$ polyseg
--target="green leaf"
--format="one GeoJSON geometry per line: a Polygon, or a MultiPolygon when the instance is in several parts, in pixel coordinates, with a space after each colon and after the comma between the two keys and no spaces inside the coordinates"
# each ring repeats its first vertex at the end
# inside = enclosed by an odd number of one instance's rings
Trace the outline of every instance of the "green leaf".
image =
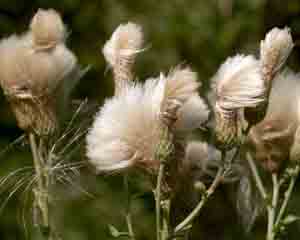
{"type": "Polygon", "coordinates": [[[300,217],[292,214],[290,214],[286,216],[282,221],[282,222],[284,225],[288,225],[296,221],[300,220],[300,217]]]}

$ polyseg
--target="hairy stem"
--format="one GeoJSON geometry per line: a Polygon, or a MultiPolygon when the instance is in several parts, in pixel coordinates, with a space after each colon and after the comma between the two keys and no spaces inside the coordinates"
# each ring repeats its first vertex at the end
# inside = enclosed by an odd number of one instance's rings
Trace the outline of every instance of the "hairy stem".
{"type": "Polygon", "coordinates": [[[41,148],[37,148],[36,138],[33,133],[29,133],[29,140],[32,153],[33,157],[34,167],[36,172],[37,178],[37,184],[34,190],[34,194],[36,205],[35,205],[38,209],[38,211],[41,217],[38,217],[38,224],[41,232],[45,239],[52,239],[52,235],[51,230],[49,223],[49,176],[47,168],[48,167],[43,160],[42,155],[41,148]]]}
{"type": "Polygon", "coordinates": [[[288,188],[285,193],[284,195],[284,199],[278,214],[276,221],[275,226],[278,226],[284,215],[286,211],[288,203],[294,188],[298,175],[299,175],[300,167],[298,164],[295,169],[295,174],[291,177],[290,182],[288,188]]]}
{"type": "Polygon", "coordinates": [[[126,197],[126,211],[125,216],[128,229],[128,231],[129,235],[132,240],[135,240],[135,234],[133,230],[132,220],[131,215],[131,198],[129,190],[129,185],[128,176],[126,173],[124,176],[124,185],[126,197]]]}
{"type": "Polygon", "coordinates": [[[157,184],[155,192],[156,208],[156,232],[157,240],[160,240],[161,238],[161,188],[163,176],[164,175],[165,163],[164,161],[161,161],[159,169],[159,171],[157,179],[157,184]]]}

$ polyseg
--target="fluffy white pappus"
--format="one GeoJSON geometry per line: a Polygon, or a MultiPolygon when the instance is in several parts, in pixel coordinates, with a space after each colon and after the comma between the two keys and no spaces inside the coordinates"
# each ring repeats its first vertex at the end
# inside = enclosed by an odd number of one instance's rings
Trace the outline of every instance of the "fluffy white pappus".
{"type": "Polygon", "coordinates": [[[147,79],[143,85],[131,83],[125,86],[121,92],[105,103],[96,117],[94,123],[87,136],[87,156],[89,160],[96,168],[100,172],[121,171],[133,167],[141,167],[149,170],[157,170],[159,163],[155,158],[157,147],[161,140],[161,135],[164,128],[164,123],[161,118],[165,99],[170,100],[176,100],[183,104],[183,108],[181,114],[181,128],[190,128],[190,125],[199,125],[195,121],[200,120],[200,115],[193,116],[186,110],[190,109],[207,111],[200,98],[195,95],[198,85],[195,79],[194,73],[186,69],[173,72],[167,77],[162,74],[157,78],[153,78],[147,79]],[[185,107],[184,103],[188,104],[185,107]]]}
{"type": "Polygon", "coordinates": [[[204,101],[201,97],[197,95],[193,95],[193,96],[189,98],[186,102],[178,111],[177,115],[177,119],[175,123],[175,127],[176,131],[183,132],[187,132],[201,127],[208,119],[210,111],[209,111],[208,107],[204,101]]]}
{"type": "Polygon", "coordinates": [[[143,43],[143,35],[141,26],[130,22],[126,24],[121,24],[114,32],[109,40],[108,40],[103,48],[103,53],[106,60],[113,68],[122,58],[126,61],[131,61],[134,56],[141,51],[143,43]]]}
{"type": "Polygon", "coordinates": [[[155,163],[155,155],[157,144],[160,140],[161,132],[161,124],[157,110],[154,106],[155,101],[153,101],[156,97],[144,92],[151,90],[150,86],[154,88],[153,95],[156,95],[157,80],[153,79],[147,83],[147,90],[142,85],[133,85],[128,87],[118,95],[107,101],[96,116],[94,123],[87,136],[87,156],[89,160],[96,168],[100,172],[119,171],[133,167],[156,168],[159,163],[155,163]]]}
{"type": "Polygon", "coordinates": [[[236,55],[236,56],[228,58],[220,67],[217,73],[213,79],[213,83],[215,88],[217,105],[224,111],[231,110],[248,107],[254,107],[258,105],[265,100],[266,89],[263,81],[260,75],[260,66],[258,61],[251,55],[247,56],[243,55],[236,55]]]}
{"type": "Polygon", "coordinates": [[[194,72],[188,67],[183,68],[179,66],[172,69],[169,73],[165,78],[164,101],[163,105],[164,104],[169,104],[167,103],[174,100],[176,101],[180,104],[182,104],[195,94],[197,94],[197,91],[200,85],[200,84],[197,80],[197,76],[196,72],[194,72]]]}
{"type": "Polygon", "coordinates": [[[299,107],[300,99],[299,95],[300,87],[300,75],[295,73],[292,71],[287,69],[282,72],[275,77],[273,81],[272,88],[270,93],[268,110],[266,115],[265,120],[269,120],[280,119],[282,123],[286,124],[288,126],[289,124],[297,122],[300,123],[300,105],[299,107]]]}
{"type": "Polygon", "coordinates": [[[0,79],[1,85],[4,90],[5,93],[8,93],[10,89],[14,87],[19,82],[17,77],[19,74],[17,70],[15,61],[18,59],[18,53],[22,47],[22,43],[24,46],[24,41],[19,40],[22,38],[15,35],[13,35],[9,37],[2,40],[1,39],[0,46],[0,64],[2,69],[5,69],[5,71],[2,70],[0,73],[0,79]]]}
{"type": "Polygon", "coordinates": [[[7,93],[22,90],[30,91],[36,96],[38,96],[53,92],[59,85],[62,80],[76,68],[77,64],[77,60],[74,54],[70,50],[66,48],[64,44],[59,44],[50,51],[36,51],[31,43],[32,37],[31,33],[20,36],[13,36],[3,40],[0,43],[0,62],[2,67],[6,71],[1,71],[0,75],[1,85],[7,93]]]}
{"type": "Polygon", "coordinates": [[[53,9],[43,10],[45,9],[39,9],[32,19],[30,25],[30,29],[33,36],[33,41],[35,48],[40,49],[47,49],[56,46],[56,44],[61,43],[65,40],[66,36],[66,29],[59,13],[53,9]]]}
{"type": "Polygon", "coordinates": [[[260,52],[260,57],[262,62],[262,66],[266,68],[265,71],[272,74],[276,73],[281,67],[285,62],[291,52],[294,45],[290,30],[288,27],[281,29],[277,28],[273,28],[272,30],[267,33],[265,39],[261,41],[260,52]]]}

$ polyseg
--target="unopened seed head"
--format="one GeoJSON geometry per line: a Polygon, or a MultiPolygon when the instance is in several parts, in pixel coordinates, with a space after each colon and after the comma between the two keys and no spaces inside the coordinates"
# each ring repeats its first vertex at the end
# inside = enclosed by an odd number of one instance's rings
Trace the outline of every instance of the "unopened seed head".
{"type": "MultiPolygon", "coordinates": [[[[44,28],[47,21],[55,25],[60,25],[55,21],[61,21],[59,15],[53,10],[40,10],[33,19],[30,31],[23,35],[18,36],[14,35],[0,41],[0,61],[3,71],[0,71],[0,82],[5,94],[10,102],[17,119],[19,126],[26,131],[33,131],[40,135],[50,135],[56,127],[57,123],[56,118],[56,107],[58,93],[62,93],[63,82],[78,68],[76,56],[64,45],[64,42],[55,42],[55,47],[50,50],[47,48],[51,45],[40,46],[37,52],[35,39],[37,27],[44,28]]],[[[53,33],[55,27],[51,25],[49,33],[53,33]]],[[[54,36],[45,34],[48,36],[54,36]]]]}
{"type": "Polygon", "coordinates": [[[283,65],[291,52],[294,45],[292,37],[290,31],[290,29],[286,27],[285,29],[274,28],[266,34],[265,39],[261,41],[260,51],[260,55],[262,71],[262,76],[266,84],[270,85],[272,80],[277,72],[283,65]]]}

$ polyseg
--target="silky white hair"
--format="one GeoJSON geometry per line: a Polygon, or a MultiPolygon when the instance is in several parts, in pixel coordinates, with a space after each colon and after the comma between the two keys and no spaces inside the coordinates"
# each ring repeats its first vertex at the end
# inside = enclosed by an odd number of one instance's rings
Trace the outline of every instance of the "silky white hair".
{"type": "Polygon", "coordinates": [[[280,69],[285,62],[291,52],[294,45],[290,31],[290,29],[286,27],[282,29],[275,27],[267,33],[265,39],[261,41],[260,52],[260,56],[262,68],[263,75],[274,74],[280,69]]]}
{"type": "Polygon", "coordinates": [[[293,122],[300,122],[299,102],[300,98],[299,99],[300,83],[300,75],[293,72],[292,70],[286,69],[275,77],[271,91],[269,99],[269,104],[266,116],[266,120],[269,119],[282,119],[287,124],[293,122]]]}
{"type": "Polygon", "coordinates": [[[180,108],[177,115],[178,115],[177,120],[175,123],[175,128],[178,132],[191,131],[197,128],[201,128],[202,124],[208,121],[209,114],[210,112],[206,104],[203,99],[199,96],[197,95],[193,95],[193,96],[189,98],[187,102],[180,108]]]}
{"type": "Polygon", "coordinates": [[[78,65],[76,56],[66,47],[61,35],[65,29],[58,13],[53,10],[39,10],[37,14],[33,17],[31,27],[24,35],[13,35],[0,41],[0,63],[1,67],[0,76],[0,84],[11,105],[12,109],[16,116],[19,127],[26,131],[33,131],[39,135],[49,135],[54,133],[57,128],[58,122],[57,113],[65,104],[71,90],[83,73],[78,65]]]}
{"type": "Polygon", "coordinates": [[[0,41],[0,63],[3,69],[0,73],[0,81],[5,92],[9,94],[14,91],[22,89],[22,91],[26,90],[28,94],[32,94],[36,96],[44,95],[54,91],[59,85],[61,81],[73,71],[74,71],[77,65],[77,60],[74,54],[65,46],[64,42],[58,42],[52,49],[48,49],[45,51],[42,49],[37,49],[33,40],[34,36],[32,31],[30,29],[28,32],[22,35],[13,35],[0,41]]]}
{"type": "Polygon", "coordinates": [[[215,89],[217,97],[216,101],[218,106],[224,111],[231,110],[248,107],[254,107],[264,101],[265,90],[265,86],[263,81],[260,75],[260,66],[258,61],[251,55],[247,56],[243,55],[236,55],[236,56],[228,58],[220,67],[217,73],[213,79],[213,82],[215,89]]]}
{"type": "MultiPolygon", "coordinates": [[[[119,171],[134,166],[144,167],[148,169],[156,169],[159,164],[155,158],[157,146],[160,142],[161,135],[164,125],[162,119],[162,114],[173,101],[179,102],[181,107],[188,102],[190,97],[195,97],[198,85],[195,78],[197,76],[187,68],[177,68],[165,77],[162,73],[158,78],[147,79],[144,85],[131,83],[118,95],[106,101],[104,105],[96,116],[94,123],[87,136],[87,156],[89,160],[96,168],[99,172],[112,171],[119,171]]],[[[202,117],[201,114],[192,117],[185,116],[185,110],[178,114],[182,116],[181,123],[177,126],[187,126],[188,131],[199,125],[195,118],[198,116],[202,117]]],[[[199,106],[197,101],[195,106],[199,106]]],[[[193,106],[193,103],[188,103],[193,106]]]]}
{"type": "Polygon", "coordinates": [[[117,64],[120,58],[129,60],[142,50],[141,49],[143,42],[143,35],[141,26],[130,22],[126,24],[121,24],[113,33],[110,39],[106,43],[103,48],[103,53],[106,60],[112,68],[117,64]]]}

